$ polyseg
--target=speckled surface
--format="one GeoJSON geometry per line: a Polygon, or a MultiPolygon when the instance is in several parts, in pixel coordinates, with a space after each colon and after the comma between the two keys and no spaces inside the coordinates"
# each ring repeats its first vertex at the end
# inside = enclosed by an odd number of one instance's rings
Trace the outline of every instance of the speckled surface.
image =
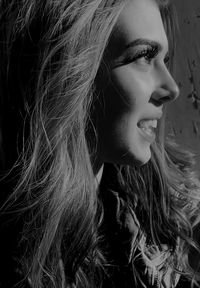
{"type": "Polygon", "coordinates": [[[197,171],[200,176],[200,0],[176,0],[175,3],[179,20],[180,34],[177,40],[177,51],[175,73],[177,82],[180,88],[180,97],[174,102],[169,105],[167,117],[167,127],[168,133],[175,136],[176,141],[185,147],[191,149],[197,154],[197,171]]]}

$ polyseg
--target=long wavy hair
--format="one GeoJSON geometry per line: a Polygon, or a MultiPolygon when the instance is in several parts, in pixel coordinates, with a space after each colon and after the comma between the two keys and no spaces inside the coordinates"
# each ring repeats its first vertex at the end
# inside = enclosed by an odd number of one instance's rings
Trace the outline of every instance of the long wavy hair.
{"type": "MultiPolygon", "coordinates": [[[[7,31],[7,48],[9,56],[8,67],[9,81],[13,81],[11,72],[12,54],[17,52],[18,62],[17,85],[19,94],[23,99],[26,112],[25,137],[22,146],[19,181],[11,199],[18,199],[16,206],[19,211],[24,213],[26,221],[23,231],[22,244],[25,249],[22,261],[25,276],[32,288],[51,287],[100,287],[107,260],[100,246],[101,238],[100,227],[103,216],[103,209],[100,204],[93,171],[91,157],[95,152],[96,143],[94,136],[92,148],[88,143],[87,132],[93,125],[90,118],[90,110],[95,97],[95,79],[110,37],[119,15],[127,1],[117,0],[62,0],[58,1],[48,0],[11,1],[6,13],[10,25],[7,31]]],[[[138,219],[139,231],[137,239],[133,244],[133,252],[138,246],[142,250],[149,250],[156,245],[162,252],[162,242],[167,243],[170,260],[167,264],[178,273],[183,273],[195,281],[198,275],[190,265],[188,259],[189,247],[196,247],[193,239],[193,230],[199,222],[199,186],[190,168],[192,159],[173,146],[164,144],[164,126],[161,125],[157,141],[152,147],[152,157],[148,164],[142,167],[116,166],[116,177],[120,186],[124,192],[124,203],[128,208],[130,215],[138,219]]],[[[158,2],[170,42],[174,46],[174,28],[172,11],[167,1],[159,0],[158,2]]]]}

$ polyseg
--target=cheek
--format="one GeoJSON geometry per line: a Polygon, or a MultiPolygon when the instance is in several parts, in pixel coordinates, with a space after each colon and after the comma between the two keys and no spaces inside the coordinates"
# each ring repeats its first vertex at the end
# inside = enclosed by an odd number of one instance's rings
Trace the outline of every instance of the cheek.
{"type": "Polygon", "coordinates": [[[125,134],[129,132],[129,128],[132,131],[142,113],[144,112],[149,101],[150,90],[149,86],[149,82],[136,71],[127,66],[121,66],[121,67],[113,69],[109,76],[110,81],[101,82],[101,87],[100,104],[98,109],[100,112],[98,117],[101,124],[101,129],[104,134],[108,134],[111,128],[115,130],[121,131],[125,134]]]}
{"type": "MultiPolygon", "coordinates": [[[[136,73],[124,67],[120,67],[120,68],[113,70],[110,75],[110,82],[101,86],[100,100],[98,108],[99,113],[98,120],[98,140],[100,154],[104,156],[100,158],[120,163],[124,161],[134,160],[137,161],[139,155],[144,153],[146,146],[141,140],[138,130],[137,124],[139,119],[145,111],[149,101],[149,94],[150,96],[149,86],[145,80],[136,73]],[[123,156],[127,154],[127,158],[123,156]]],[[[144,162],[142,159],[138,162],[144,162]]],[[[148,152],[148,158],[149,156],[149,150],[148,152]]]]}
{"type": "Polygon", "coordinates": [[[111,74],[111,80],[113,84],[115,90],[113,94],[113,99],[111,100],[118,102],[118,104],[122,107],[126,106],[126,110],[128,111],[133,110],[137,113],[137,109],[144,105],[146,103],[148,103],[149,99],[151,83],[150,78],[147,79],[147,75],[144,75],[137,70],[132,68],[131,66],[123,66],[113,70],[111,74]],[[118,95],[116,95],[116,92],[118,92],[118,95]]]}

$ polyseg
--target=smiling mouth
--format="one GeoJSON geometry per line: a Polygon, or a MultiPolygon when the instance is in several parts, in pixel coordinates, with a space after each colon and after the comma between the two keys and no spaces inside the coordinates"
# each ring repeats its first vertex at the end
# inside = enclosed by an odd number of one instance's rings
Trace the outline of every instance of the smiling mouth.
{"type": "Polygon", "coordinates": [[[150,120],[143,120],[139,121],[137,125],[139,129],[143,132],[144,135],[148,136],[148,140],[153,140],[155,137],[155,131],[157,127],[158,123],[158,120],[157,119],[154,119],[150,120]]]}

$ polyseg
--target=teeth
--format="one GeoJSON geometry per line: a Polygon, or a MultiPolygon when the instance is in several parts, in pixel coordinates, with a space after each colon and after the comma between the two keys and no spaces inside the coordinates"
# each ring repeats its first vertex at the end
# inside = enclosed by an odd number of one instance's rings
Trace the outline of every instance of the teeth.
{"type": "Polygon", "coordinates": [[[138,125],[140,128],[149,129],[153,128],[157,128],[157,120],[144,120],[140,121],[138,125]]]}
{"type": "Polygon", "coordinates": [[[152,135],[154,134],[153,129],[154,128],[149,128],[141,127],[141,130],[145,133],[151,136],[152,135]]]}
{"type": "Polygon", "coordinates": [[[157,128],[157,120],[152,120],[151,123],[152,121],[152,126],[153,128],[157,128]]]}

